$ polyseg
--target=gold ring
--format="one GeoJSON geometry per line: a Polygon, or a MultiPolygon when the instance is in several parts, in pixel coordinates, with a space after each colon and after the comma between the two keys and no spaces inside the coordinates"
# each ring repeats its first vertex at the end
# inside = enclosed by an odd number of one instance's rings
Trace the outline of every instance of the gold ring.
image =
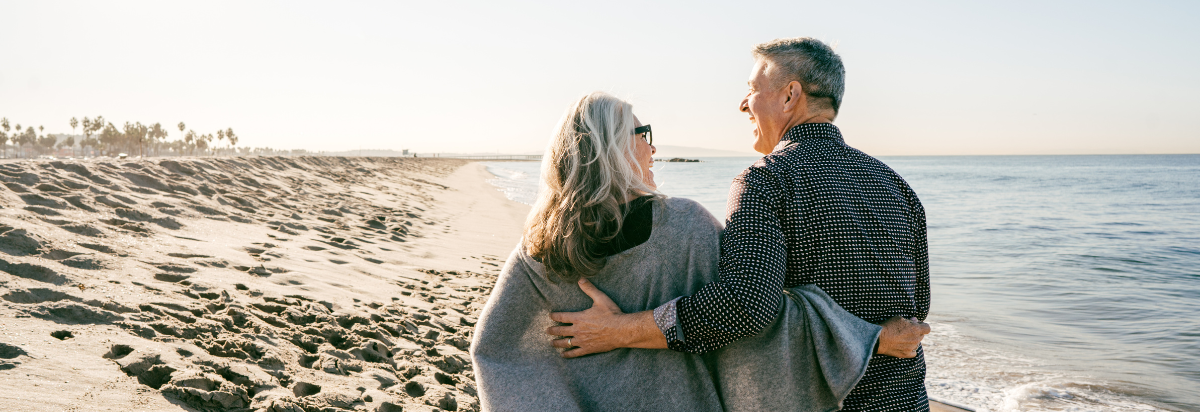
{"type": "Polygon", "coordinates": [[[573,347],[572,341],[573,337],[569,337],[568,340],[568,347],[573,347]]]}

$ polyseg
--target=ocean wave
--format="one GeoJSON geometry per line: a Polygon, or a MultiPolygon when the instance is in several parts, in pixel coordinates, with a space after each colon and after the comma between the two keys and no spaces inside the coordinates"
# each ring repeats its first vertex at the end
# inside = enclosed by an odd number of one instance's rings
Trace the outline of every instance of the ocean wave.
{"type": "Polygon", "coordinates": [[[492,185],[497,187],[510,200],[529,205],[533,204],[537,200],[538,186],[538,169],[541,163],[535,162],[503,162],[501,163],[486,163],[485,168],[496,178],[487,180],[492,185]]]}
{"type": "Polygon", "coordinates": [[[933,330],[926,338],[923,344],[928,370],[926,384],[929,395],[935,399],[942,399],[972,407],[978,412],[1054,411],[1096,411],[1131,412],[1172,411],[1160,406],[1148,403],[1133,389],[1126,386],[1062,372],[1041,369],[1042,360],[984,347],[982,343],[960,333],[957,327],[951,323],[930,321],[933,330]]]}

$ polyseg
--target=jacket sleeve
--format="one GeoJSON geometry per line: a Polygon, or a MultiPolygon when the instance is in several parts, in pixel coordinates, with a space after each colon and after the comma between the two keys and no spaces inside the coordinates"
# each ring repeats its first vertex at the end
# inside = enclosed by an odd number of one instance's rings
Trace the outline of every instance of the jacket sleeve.
{"type": "Polygon", "coordinates": [[[546,301],[528,276],[537,275],[523,263],[519,252],[515,251],[508,259],[479,318],[470,349],[481,407],[485,411],[577,411],[581,409],[574,398],[563,368],[563,360],[556,349],[551,346],[549,336],[544,334],[544,328],[548,326],[549,316],[546,301]]]}
{"type": "Polygon", "coordinates": [[[667,335],[668,345],[673,350],[694,353],[704,353],[721,347],[743,337],[756,335],[774,321],[783,300],[782,290],[786,274],[786,242],[774,201],[779,197],[778,185],[768,171],[760,167],[752,167],[734,180],[730,193],[727,225],[721,236],[718,280],[705,286],[696,293],[679,299],[675,304],[679,330],[667,335]]]}
{"type": "Polygon", "coordinates": [[[911,193],[912,227],[914,237],[912,254],[915,266],[916,280],[914,295],[916,307],[915,316],[923,321],[927,318],[931,304],[929,258],[928,252],[927,231],[925,210],[915,193],[911,193]]]}

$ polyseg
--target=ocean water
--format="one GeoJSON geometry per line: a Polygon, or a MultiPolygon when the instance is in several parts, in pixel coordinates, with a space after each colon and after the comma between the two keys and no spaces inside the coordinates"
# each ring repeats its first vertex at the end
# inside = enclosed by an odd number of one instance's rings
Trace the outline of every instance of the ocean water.
{"type": "MultiPolygon", "coordinates": [[[[1200,155],[1124,155],[1120,156],[957,156],[880,158],[908,181],[926,207],[930,247],[933,304],[929,319],[934,331],[925,340],[930,396],[990,411],[1200,411],[1200,155]]],[[[729,181],[757,158],[709,158],[700,163],[658,163],[653,169],[661,192],[698,201],[721,219],[725,213],[729,181]]],[[[532,162],[488,163],[488,169],[498,177],[492,181],[513,200],[531,204],[537,193],[538,163],[532,162]]]]}

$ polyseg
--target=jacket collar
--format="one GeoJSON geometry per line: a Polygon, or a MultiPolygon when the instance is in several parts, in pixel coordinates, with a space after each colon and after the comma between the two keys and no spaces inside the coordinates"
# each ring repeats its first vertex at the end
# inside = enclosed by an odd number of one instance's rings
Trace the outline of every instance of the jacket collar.
{"type": "Polygon", "coordinates": [[[838,127],[830,123],[805,123],[793,127],[785,133],[776,149],[781,148],[791,142],[797,142],[805,139],[814,138],[831,139],[844,144],[844,140],[838,127]]]}

